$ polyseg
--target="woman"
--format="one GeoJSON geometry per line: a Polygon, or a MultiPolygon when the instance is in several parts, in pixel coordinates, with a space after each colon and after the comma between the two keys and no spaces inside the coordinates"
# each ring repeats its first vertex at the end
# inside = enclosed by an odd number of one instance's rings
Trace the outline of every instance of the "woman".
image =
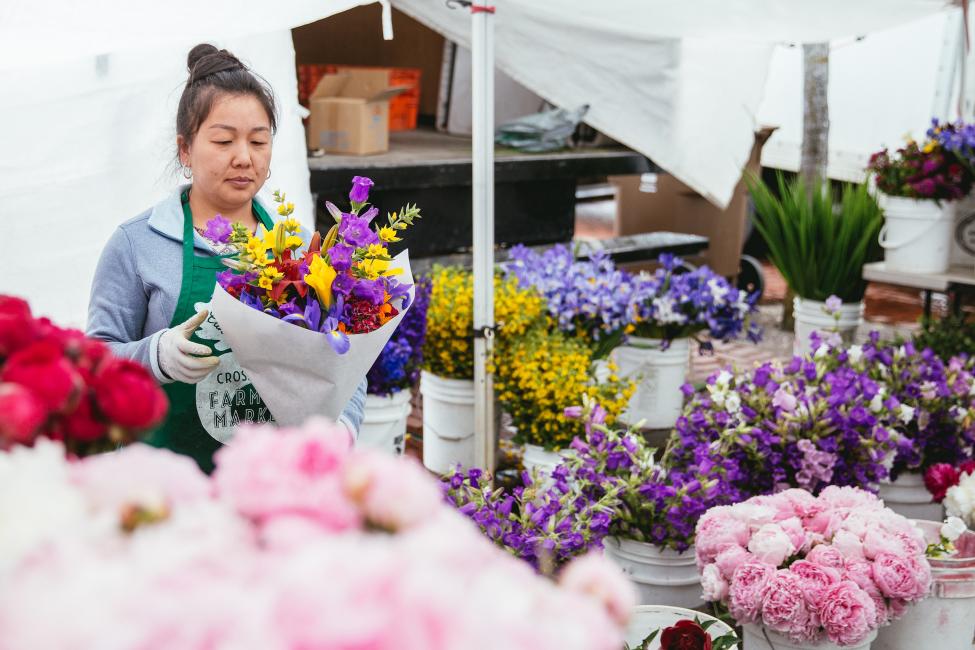
{"type": "MultiPolygon", "coordinates": [[[[164,425],[148,437],[147,442],[193,457],[206,472],[213,469],[213,454],[232,434],[235,425],[242,421],[268,422],[270,414],[223,340],[215,320],[207,315],[217,272],[225,269],[220,256],[230,251],[207,238],[205,224],[217,214],[252,229],[273,228],[272,211],[256,195],[270,175],[272,140],[276,127],[276,109],[271,89],[228,52],[203,43],[188,54],[189,77],[179,102],[176,122],[178,163],[187,182],[164,201],[119,227],[108,242],[99,261],[92,288],[87,329],[89,335],[107,341],[118,355],[141,361],[164,386],[170,400],[170,413],[164,425]]],[[[339,419],[355,438],[364,413],[365,379],[339,419]]]]}

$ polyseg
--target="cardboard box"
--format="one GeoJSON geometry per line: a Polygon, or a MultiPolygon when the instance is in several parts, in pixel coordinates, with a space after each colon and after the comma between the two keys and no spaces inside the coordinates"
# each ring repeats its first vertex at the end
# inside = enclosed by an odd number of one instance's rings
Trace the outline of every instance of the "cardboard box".
{"type": "Polygon", "coordinates": [[[321,78],[309,100],[310,113],[306,127],[307,145],[309,149],[323,149],[329,153],[362,155],[380,153],[388,150],[389,99],[404,91],[406,87],[388,86],[388,76],[384,71],[366,70],[356,70],[326,75],[321,78]]]}
{"type": "Polygon", "coordinates": [[[408,87],[404,91],[389,100],[389,131],[411,130],[416,128],[420,106],[421,69],[417,68],[395,67],[370,67],[327,64],[298,64],[299,103],[308,108],[310,97],[323,75],[364,70],[385,72],[387,76],[386,85],[390,87],[408,87]]]}
{"type": "MultiPolygon", "coordinates": [[[[641,190],[640,176],[612,176],[608,179],[615,186],[617,202],[616,235],[626,235],[657,231],[667,231],[700,235],[709,238],[709,247],[706,252],[706,262],[715,272],[730,278],[739,275],[740,259],[746,238],[749,198],[746,185],[742,179],[736,187],[731,202],[725,210],[720,209],[669,174],[659,174],[657,179],[655,192],[641,190]]],[[[744,171],[760,173],[761,149],[775,128],[761,128],[755,135],[755,141],[744,171]]]]}

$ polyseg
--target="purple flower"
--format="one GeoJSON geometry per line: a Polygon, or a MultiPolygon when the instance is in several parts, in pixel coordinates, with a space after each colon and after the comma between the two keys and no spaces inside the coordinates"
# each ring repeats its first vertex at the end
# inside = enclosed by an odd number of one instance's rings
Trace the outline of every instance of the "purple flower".
{"type": "Polygon", "coordinates": [[[345,273],[340,273],[333,279],[332,288],[333,293],[345,296],[349,296],[356,282],[353,277],[345,273]]]}
{"type": "Polygon", "coordinates": [[[354,251],[352,247],[338,242],[327,251],[329,262],[336,271],[341,272],[348,270],[350,268],[354,251]]]}
{"type": "Polygon", "coordinates": [[[368,199],[370,187],[374,185],[373,181],[367,177],[355,176],[352,180],[353,185],[349,195],[350,201],[357,203],[365,203],[368,199]]]}
{"type": "Polygon", "coordinates": [[[375,305],[381,304],[384,299],[385,288],[381,278],[374,279],[376,280],[357,279],[352,290],[352,294],[371,302],[375,305]]]}
{"type": "Polygon", "coordinates": [[[368,219],[350,214],[343,214],[342,222],[338,230],[338,235],[348,244],[356,248],[366,247],[379,242],[378,235],[370,229],[368,219]]]}
{"type": "Polygon", "coordinates": [[[322,323],[321,331],[326,335],[326,339],[336,353],[342,355],[348,352],[351,344],[348,335],[338,329],[338,322],[335,318],[329,317],[322,323]]]}
{"type": "Polygon", "coordinates": [[[217,214],[214,218],[208,221],[203,234],[208,239],[217,243],[226,243],[228,242],[233,229],[230,221],[217,214]]]}
{"type": "Polygon", "coordinates": [[[837,314],[840,310],[843,304],[841,299],[838,296],[832,295],[826,299],[825,303],[824,308],[827,314],[831,316],[837,314]]]}

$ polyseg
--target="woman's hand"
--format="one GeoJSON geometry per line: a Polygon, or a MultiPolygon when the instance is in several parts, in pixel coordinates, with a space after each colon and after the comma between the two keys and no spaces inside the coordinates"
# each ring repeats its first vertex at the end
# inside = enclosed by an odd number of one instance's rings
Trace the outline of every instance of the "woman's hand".
{"type": "Polygon", "coordinates": [[[158,356],[159,365],[164,374],[173,380],[191,384],[197,383],[211,373],[219,365],[219,360],[208,346],[192,342],[189,339],[208,315],[208,310],[203,310],[180,325],[167,329],[159,339],[158,356]]]}

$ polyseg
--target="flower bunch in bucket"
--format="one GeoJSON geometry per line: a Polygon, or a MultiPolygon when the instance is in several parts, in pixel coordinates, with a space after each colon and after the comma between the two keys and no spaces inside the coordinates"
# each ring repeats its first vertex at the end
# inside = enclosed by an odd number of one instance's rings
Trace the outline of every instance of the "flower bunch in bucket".
{"type": "Polygon", "coordinates": [[[946,463],[940,463],[930,466],[924,476],[925,484],[935,502],[943,503],[946,513],[950,516],[957,517],[964,521],[968,526],[975,527],[975,461],[969,460],[961,463],[957,466],[946,463]]]}
{"type": "Polygon", "coordinates": [[[962,125],[941,124],[935,119],[925,141],[920,143],[910,138],[904,146],[892,153],[886,148],[871,155],[866,171],[873,174],[878,190],[889,196],[916,199],[939,200],[957,200],[967,195],[975,178],[970,166],[965,164],[966,146],[965,131],[962,125]]]}
{"type": "Polygon", "coordinates": [[[891,401],[884,405],[882,386],[865,372],[846,365],[836,365],[823,358],[814,359],[795,357],[790,363],[770,362],[738,375],[723,370],[710,376],[701,391],[685,385],[688,401],[672,435],[667,462],[676,467],[698,463],[706,457],[725,470],[729,483],[741,499],[791,486],[817,492],[829,484],[875,488],[888,477],[899,448],[900,435],[889,417],[890,410],[900,411],[891,401]],[[872,408],[879,399],[882,413],[872,408]]]}
{"type": "Polygon", "coordinates": [[[933,577],[925,553],[927,545],[924,534],[914,523],[890,510],[875,495],[856,488],[829,486],[817,498],[805,490],[791,489],[769,496],[754,497],[742,503],[712,509],[701,518],[697,528],[697,560],[706,599],[721,602],[745,629],[745,641],[778,635],[797,643],[813,644],[827,639],[840,646],[866,647],[879,627],[900,617],[910,605],[926,597],[933,577]]]}
{"type": "Polygon", "coordinates": [[[430,296],[431,284],[429,279],[420,278],[415,283],[415,297],[410,308],[368,372],[367,377],[369,394],[384,396],[413,387],[418,380],[423,357],[423,347],[426,334],[427,312],[430,296]]]}
{"type": "Polygon", "coordinates": [[[166,396],[148,371],[136,362],[115,357],[105,343],[86,337],[82,331],[60,328],[45,318],[34,318],[27,301],[11,296],[0,295],[0,448],[6,449],[16,445],[32,445],[39,437],[62,441],[66,451],[75,457],[111,450],[134,441],[161,422],[169,408],[166,396]]]}

